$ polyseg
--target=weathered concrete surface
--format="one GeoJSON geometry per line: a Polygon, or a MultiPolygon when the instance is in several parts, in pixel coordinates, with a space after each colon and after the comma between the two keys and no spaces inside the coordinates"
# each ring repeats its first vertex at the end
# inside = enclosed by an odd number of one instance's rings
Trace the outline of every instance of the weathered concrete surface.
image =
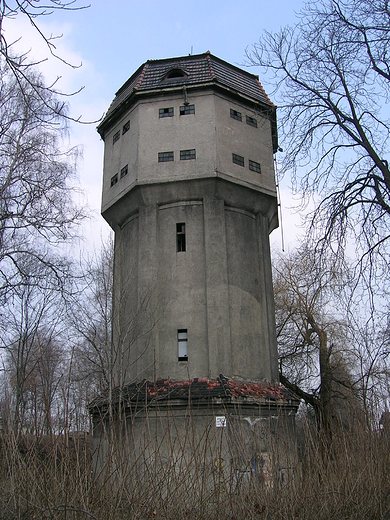
{"type": "Polygon", "coordinates": [[[115,317],[114,341],[121,353],[116,382],[123,384],[142,378],[169,377],[174,379],[193,377],[216,377],[219,373],[249,379],[274,381],[278,380],[271,271],[268,234],[277,224],[277,208],[272,151],[271,126],[261,111],[225,98],[208,88],[189,95],[189,101],[195,105],[195,114],[178,116],[183,100],[182,94],[152,97],[134,104],[105,136],[105,148],[102,213],[116,232],[114,313],[115,317]],[[178,362],[177,329],[188,329],[188,363],[178,362]],[[176,252],[176,224],[182,222],[186,225],[186,252],[176,252]],[[159,151],[174,151],[174,162],[159,163],[157,159],[159,151]],[[181,149],[196,149],[196,160],[179,161],[181,149]],[[112,145],[112,137],[130,119],[130,129],[118,142],[112,145]],[[128,163],[128,174],[111,187],[110,178],[128,163]],[[174,117],[158,118],[159,107],[174,107],[174,117]],[[245,157],[245,168],[232,163],[232,152],[245,157]],[[261,175],[248,169],[248,159],[261,163],[261,175]],[[243,123],[230,118],[230,108],[242,112],[243,123]],[[258,128],[253,128],[245,123],[246,114],[257,118],[258,128]]]}
{"type": "Polygon", "coordinates": [[[102,214],[115,232],[114,298],[113,305],[113,365],[119,400],[110,404],[112,424],[108,422],[108,409],[103,401],[94,407],[94,438],[100,445],[100,467],[109,460],[114,441],[118,441],[120,456],[147,469],[150,464],[168,466],[187,459],[217,479],[226,471],[232,476],[253,473],[271,448],[265,437],[293,439],[294,417],[299,402],[282,399],[278,402],[244,394],[193,401],[191,391],[187,401],[164,398],[131,401],[121,393],[133,383],[165,381],[183,384],[200,379],[210,382],[222,374],[232,381],[266,382],[277,389],[278,373],[269,233],[278,226],[277,205],[273,155],[277,147],[275,107],[267,97],[257,78],[207,54],[199,56],[147,62],[120,89],[98,130],[105,143],[102,206],[102,214]],[[178,359],[178,330],[186,330],[188,335],[188,360],[178,359]],[[179,223],[185,224],[186,251],[178,250],[176,231],[179,223]],[[196,150],[196,159],[180,160],[180,150],[196,150]],[[166,75],[173,66],[183,67],[182,73],[166,82],[166,75]],[[174,161],[158,162],[160,152],[172,152],[174,161]],[[180,116],[180,107],[194,105],[194,113],[180,116]],[[173,117],[159,117],[159,109],[173,109],[173,117]],[[226,417],[226,427],[216,428],[217,416],[226,417]],[[243,158],[243,165],[234,163],[232,153],[243,158]],[[262,172],[249,169],[249,161],[253,161],[262,172]],[[231,111],[241,114],[241,121],[231,116],[231,111]],[[120,175],[127,164],[127,174],[120,175]]]}
{"type": "Polygon", "coordinates": [[[213,489],[222,484],[225,491],[233,492],[247,480],[260,479],[260,483],[281,478],[296,466],[294,419],[298,402],[283,387],[230,380],[221,375],[218,380],[193,380],[189,382],[173,382],[169,380],[159,380],[155,383],[146,382],[124,388],[122,393],[115,393],[112,425],[109,419],[107,401],[99,400],[92,409],[97,470],[103,473],[126,467],[127,479],[134,473],[138,477],[155,473],[162,486],[170,484],[175,475],[181,473],[181,478],[192,479],[213,489]]]}

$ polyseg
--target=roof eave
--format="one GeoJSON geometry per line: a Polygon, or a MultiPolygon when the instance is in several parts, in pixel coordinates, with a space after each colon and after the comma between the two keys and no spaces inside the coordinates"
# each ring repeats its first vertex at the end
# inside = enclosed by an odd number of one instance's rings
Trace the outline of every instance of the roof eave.
{"type": "Polygon", "coordinates": [[[247,103],[254,104],[261,107],[265,110],[270,113],[270,118],[272,126],[273,141],[274,153],[277,149],[276,109],[276,106],[272,103],[268,104],[258,98],[250,97],[239,91],[231,88],[215,79],[211,81],[188,85],[184,84],[168,86],[162,85],[157,88],[146,89],[141,91],[133,89],[131,93],[119,104],[114,108],[110,114],[103,118],[102,122],[98,125],[97,130],[104,141],[104,135],[107,129],[114,125],[124,111],[129,109],[138,99],[143,98],[151,97],[168,93],[182,92],[184,85],[188,91],[192,90],[217,89],[228,93],[233,97],[243,100],[247,103]]]}

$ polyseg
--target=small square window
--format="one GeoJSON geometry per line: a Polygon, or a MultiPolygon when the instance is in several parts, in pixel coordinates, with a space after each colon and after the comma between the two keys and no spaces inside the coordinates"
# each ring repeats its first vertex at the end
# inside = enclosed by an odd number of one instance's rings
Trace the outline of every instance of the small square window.
{"type": "Polygon", "coordinates": [[[232,159],[233,163],[238,165],[244,167],[244,157],[238,155],[233,153],[232,155],[232,159]]]}
{"type": "Polygon", "coordinates": [[[179,329],[177,330],[178,352],[178,361],[188,361],[188,333],[187,329],[179,329]]]}
{"type": "Polygon", "coordinates": [[[242,121],[242,117],[241,112],[239,112],[233,109],[230,109],[230,117],[241,122],[242,121]]]}
{"type": "Polygon", "coordinates": [[[257,119],[253,118],[249,116],[246,116],[246,124],[250,125],[251,126],[257,128],[257,119]]]}
{"type": "Polygon", "coordinates": [[[192,105],[188,105],[180,106],[180,115],[186,115],[195,114],[195,107],[192,103],[192,105]]]}
{"type": "Polygon", "coordinates": [[[158,162],[167,162],[174,161],[174,153],[173,151],[170,151],[166,152],[159,152],[158,155],[158,162]]]}
{"type": "Polygon", "coordinates": [[[259,163],[251,160],[249,160],[249,169],[255,172],[260,173],[261,173],[261,167],[259,163]]]}
{"type": "Polygon", "coordinates": [[[166,108],[160,108],[159,111],[159,118],[172,117],[174,116],[174,109],[173,107],[170,107],[166,108]]]}
{"type": "Polygon", "coordinates": [[[121,180],[126,174],[127,176],[128,170],[128,165],[127,165],[123,167],[120,172],[120,176],[121,180]]]}
{"type": "Polygon", "coordinates": [[[115,174],[115,175],[111,177],[111,179],[110,186],[113,187],[118,181],[118,173],[115,174]]]}
{"type": "Polygon", "coordinates": [[[196,159],[196,150],[194,149],[191,149],[187,150],[181,150],[180,153],[180,160],[191,160],[196,159]]]}
{"type": "Polygon", "coordinates": [[[185,252],[186,250],[186,238],[185,223],[177,223],[176,226],[177,249],[177,252],[185,252]]]}
{"type": "Polygon", "coordinates": [[[130,120],[126,122],[123,126],[122,131],[122,135],[126,133],[128,130],[129,132],[130,126],[130,120]]]}
{"type": "Polygon", "coordinates": [[[117,131],[113,136],[113,144],[115,144],[120,138],[120,131],[117,131]]]}

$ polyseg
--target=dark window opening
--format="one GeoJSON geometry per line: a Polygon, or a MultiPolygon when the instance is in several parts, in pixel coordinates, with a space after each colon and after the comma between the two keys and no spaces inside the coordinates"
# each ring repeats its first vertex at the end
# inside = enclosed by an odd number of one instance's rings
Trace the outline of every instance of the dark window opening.
{"type": "Polygon", "coordinates": [[[185,252],[186,250],[186,240],[185,223],[177,223],[176,226],[177,249],[177,252],[185,252]]]}
{"type": "Polygon", "coordinates": [[[120,131],[117,131],[113,136],[113,144],[115,144],[120,138],[120,131]]]}
{"type": "Polygon", "coordinates": [[[186,77],[186,73],[183,70],[179,69],[173,69],[166,75],[166,79],[177,78],[186,77]]]}
{"type": "Polygon", "coordinates": [[[158,155],[158,162],[167,162],[174,161],[174,153],[173,151],[170,151],[166,152],[159,152],[158,155]]]}
{"type": "Polygon", "coordinates": [[[238,165],[244,167],[244,157],[238,155],[233,153],[232,155],[232,159],[233,163],[238,165]]]}
{"type": "Polygon", "coordinates": [[[174,109],[173,107],[170,107],[166,108],[160,108],[159,111],[159,118],[172,117],[174,116],[174,109]]]}
{"type": "Polygon", "coordinates": [[[128,170],[128,165],[127,165],[123,167],[120,172],[120,178],[123,178],[126,174],[127,176],[128,170]]]}
{"type": "Polygon", "coordinates": [[[178,361],[188,361],[188,333],[187,329],[178,329],[177,333],[178,349],[178,361]]]}
{"type": "Polygon", "coordinates": [[[188,105],[180,106],[180,115],[186,115],[195,114],[195,107],[192,103],[192,105],[188,105]]]}
{"type": "Polygon", "coordinates": [[[261,167],[259,163],[251,160],[249,160],[249,169],[255,172],[260,173],[261,173],[261,167]]]}
{"type": "Polygon", "coordinates": [[[258,124],[257,126],[257,121],[256,119],[249,116],[246,116],[246,124],[247,124],[253,127],[257,128],[258,124]]]}
{"type": "Polygon", "coordinates": [[[130,120],[126,122],[123,126],[122,131],[122,135],[126,133],[128,130],[129,132],[130,126],[130,120]]]}
{"type": "Polygon", "coordinates": [[[230,109],[230,117],[241,122],[242,121],[242,117],[241,113],[233,109],[230,109]]]}
{"type": "Polygon", "coordinates": [[[110,186],[112,187],[113,186],[118,182],[118,173],[116,174],[112,177],[111,178],[110,186]]]}
{"type": "Polygon", "coordinates": [[[180,153],[180,160],[191,160],[196,159],[196,150],[194,149],[191,149],[187,150],[181,150],[180,153]]]}

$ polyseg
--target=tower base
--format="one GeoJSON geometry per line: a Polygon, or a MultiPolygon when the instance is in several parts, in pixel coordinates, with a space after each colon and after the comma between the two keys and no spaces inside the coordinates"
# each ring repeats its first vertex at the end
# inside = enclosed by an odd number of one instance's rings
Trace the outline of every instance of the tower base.
{"type": "Polygon", "coordinates": [[[95,471],[111,475],[126,470],[130,480],[155,473],[155,478],[161,478],[161,493],[167,492],[169,483],[181,476],[196,485],[208,486],[212,491],[219,487],[227,492],[234,492],[254,479],[267,485],[273,485],[275,479],[284,481],[295,466],[295,416],[300,401],[281,385],[232,380],[221,375],[217,380],[195,379],[187,381],[158,380],[154,382],[146,381],[114,390],[111,402],[105,397],[96,399],[90,406],[93,422],[93,433],[95,457],[95,471]]]}

